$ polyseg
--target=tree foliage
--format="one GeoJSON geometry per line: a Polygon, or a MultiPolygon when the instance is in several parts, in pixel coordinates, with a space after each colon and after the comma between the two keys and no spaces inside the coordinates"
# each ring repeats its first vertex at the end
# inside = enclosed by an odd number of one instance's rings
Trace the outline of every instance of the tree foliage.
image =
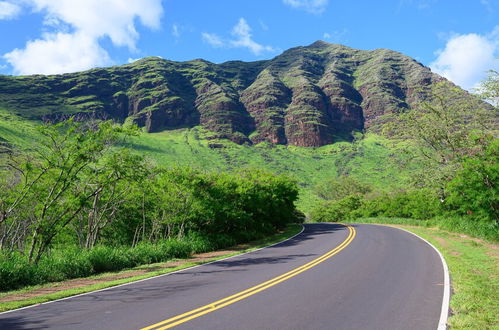
{"type": "Polygon", "coordinates": [[[420,104],[418,108],[401,115],[400,121],[392,125],[392,134],[411,141],[416,145],[418,152],[414,157],[425,160],[425,170],[413,174],[414,185],[406,191],[384,192],[361,190],[357,182],[342,178],[330,180],[318,186],[316,190],[317,195],[326,200],[315,208],[311,214],[312,220],[323,221],[338,221],[349,220],[361,217],[397,217],[419,219],[434,219],[445,224],[446,229],[462,230],[476,225],[480,230],[465,230],[469,232],[480,233],[481,237],[499,237],[499,203],[497,187],[499,168],[498,162],[499,144],[497,139],[498,121],[499,73],[491,71],[490,76],[483,83],[476,98],[463,99],[449,81],[444,81],[436,85],[429,91],[422,91],[428,94],[427,101],[420,104]]]}
{"type": "Polygon", "coordinates": [[[339,200],[344,198],[350,195],[364,195],[372,191],[372,188],[368,185],[363,183],[352,177],[346,176],[340,176],[340,177],[327,180],[318,184],[315,188],[315,193],[320,197],[325,200],[339,200]]]}
{"type": "Polygon", "coordinates": [[[448,195],[446,201],[446,207],[449,211],[468,218],[478,220],[492,220],[499,226],[499,196],[497,184],[499,181],[499,141],[496,139],[489,143],[483,154],[468,158],[463,161],[463,168],[457,172],[455,176],[447,185],[448,195]]]}
{"type": "Polygon", "coordinates": [[[196,233],[228,242],[243,241],[273,232],[295,218],[295,203],[298,193],[296,183],[288,178],[257,170],[246,170],[231,174],[223,173],[205,173],[187,168],[159,168],[140,156],[120,147],[122,141],[137,132],[133,127],[125,128],[106,121],[86,124],[70,120],[63,123],[41,127],[41,133],[45,138],[38,150],[20,155],[12,155],[6,161],[0,176],[0,251],[24,254],[30,264],[38,264],[52,246],[78,246],[83,249],[92,249],[98,245],[115,246],[125,245],[135,247],[147,242],[160,244],[163,240],[183,239],[196,233]]]}

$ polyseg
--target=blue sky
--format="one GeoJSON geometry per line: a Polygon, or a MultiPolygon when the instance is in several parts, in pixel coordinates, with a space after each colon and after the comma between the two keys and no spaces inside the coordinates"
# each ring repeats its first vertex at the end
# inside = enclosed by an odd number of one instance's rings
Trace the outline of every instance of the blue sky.
{"type": "Polygon", "coordinates": [[[46,74],[78,71],[94,67],[126,63],[145,56],[156,56],[179,61],[201,58],[217,63],[229,60],[249,61],[272,58],[288,48],[310,44],[318,39],[359,49],[389,48],[411,56],[467,89],[474,87],[485,75],[487,69],[499,69],[499,0],[395,0],[390,1],[289,0],[32,0],[0,0],[0,74],[46,74]]]}

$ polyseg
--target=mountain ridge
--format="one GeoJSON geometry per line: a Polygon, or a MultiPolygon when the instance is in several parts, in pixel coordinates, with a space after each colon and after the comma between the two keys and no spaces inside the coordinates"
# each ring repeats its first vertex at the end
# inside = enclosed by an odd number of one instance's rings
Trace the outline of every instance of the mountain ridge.
{"type": "MultiPolygon", "coordinates": [[[[53,122],[75,116],[81,121],[88,118],[111,119],[123,123],[132,122],[150,132],[199,125],[215,133],[216,138],[226,138],[240,144],[265,142],[313,147],[334,143],[337,136],[347,136],[356,131],[376,131],[400,113],[413,109],[419,102],[428,98],[427,90],[434,84],[445,79],[435,74],[428,68],[410,57],[388,49],[358,50],[342,45],[316,41],[310,45],[291,48],[272,59],[252,62],[232,61],[217,64],[201,59],[179,62],[153,57],[148,57],[129,64],[60,75],[0,76],[0,105],[23,117],[53,122]]],[[[461,89],[462,96],[467,97],[468,93],[461,89]]]]}

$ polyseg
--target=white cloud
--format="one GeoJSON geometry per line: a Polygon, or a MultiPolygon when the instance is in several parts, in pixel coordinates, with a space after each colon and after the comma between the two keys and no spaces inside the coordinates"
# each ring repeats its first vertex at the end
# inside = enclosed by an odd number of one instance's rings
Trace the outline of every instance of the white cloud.
{"type": "Polygon", "coordinates": [[[17,17],[21,11],[21,7],[19,5],[6,1],[0,1],[0,20],[5,20],[12,19],[17,17]]]}
{"type": "Polygon", "coordinates": [[[264,52],[272,52],[275,50],[270,46],[266,46],[259,44],[252,40],[251,29],[244,18],[240,18],[238,24],[232,29],[232,35],[237,38],[229,42],[235,47],[241,47],[248,48],[253,54],[258,55],[264,52]]]}
{"type": "Polygon", "coordinates": [[[52,33],[44,35],[43,39],[29,41],[24,49],[16,49],[4,56],[7,62],[14,66],[15,73],[24,74],[38,73],[39,74],[52,74],[79,71],[98,66],[103,66],[111,63],[107,52],[101,48],[95,39],[81,33],[67,34],[69,33],[52,33]]]}
{"type": "Polygon", "coordinates": [[[315,14],[320,14],[324,12],[328,4],[329,0],[283,0],[283,3],[297,9],[302,9],[310,13],[315,14]]]}
{"type": "Polygon", "coordinates": [[[477,86],[479,82],[485,78],[489,69],[499,70],[499,60],[495,59],[499,56],[499,26],[497,26],[493,32],[487,35],[481,35],[472,33],[461,35],[457,34],[448,39],[445,49],[436,51],[437,59],[429,65],[433,71],[445,77],[464,88],[469,90],[477,86]]]}
{"type": "Polygon", "coordinates": [[[139,38],[139,34],[136,29],[136,20],[146,27],[153,29],[159,28],[163,10],[161,0],[24,0],[24,3],[35,11],[43,13],[45,26],[52,28],[53,32],[43,34],[40,39],[28,41],[24,49],[16,49],[3,56],[13,67],[15,72],[19,74],[71,72],[90,68],[99,65],[105,65],[111,62],[107,53],[98,42],[103,38],[108,37],[115,46],[125,46],[132,51],[136,51],[136,44],[139,38]]]}
{"type": "Polygon", "coordinates": [[[218,35],[210,33],[202,33],[202,40],[214,47],[221,47],[225,46],[225,44],[223,40],[218,35]]]}
{"type": "Polygon", "coordinates": [[[173,24],[172,27],[172,34],[175,38],[179,38],[180,36],[180,29],[178,25],[177,24],[173,24]]]}
{"type": "Polygon", "coordinates": [[[134,62],[140,60],[140,58],[131,58],[129,57],[127,61],[129,64],[134,62]]]}
{"type": "Polygon", "coordinates": [[[240,18],[238,22],[232,29],[231,34],[235,38],[231,39],[224,39],[216,34],[208,33],[202,33],[202,39],[206,42],[214,47],[225,47],[246,48],[251,51],[255,55],[260,55],[265,52],[273,52],[277,51],[273,47],[259,44],[252,39],[251,29],[244,18],[240,18]]]}

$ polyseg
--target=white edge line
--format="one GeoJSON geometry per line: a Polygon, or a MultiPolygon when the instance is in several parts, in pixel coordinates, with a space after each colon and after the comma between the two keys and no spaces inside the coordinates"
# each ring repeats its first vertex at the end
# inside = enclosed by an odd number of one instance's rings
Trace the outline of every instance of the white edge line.
{"type": "Polygon", "coordinates": [[[392,225],[372,224],[373,225],[383,226],[388,227],[395,228],[404,231],[413,235],[425,242],[429,245],[436,251],[439,256],[441,260],[444,272],[444,288],[442,304],[441,312],[437,330],[447,330],[447,323],[449,311],[450,295],[450,277],[447,264],[443,256],[439,250],[432,244],[427,240],[412,232],[408,230],[402,228],[396,227],[396,224],[392,225]]]}
{"type": "Polygon", "coordinates": [[[301,223],[302,228],[300,232],[282,241],[266,246],[253,250],[247,252],[216,260],[198,265],[159,275],[143,279],[122,284],[88,292],[66,297],[46,302],[40,303],[11,310],[3,312],[0,312],[0,315],[19,311],[39,306],[70,299],[82,296],[96,293],[113,289],[124,286],[138,283],[181,272],[189,270],[210,264],[226,260],[240,256],[259,251],[285,242],[290,240],[301,234],[305,228],[301,223]]]}

